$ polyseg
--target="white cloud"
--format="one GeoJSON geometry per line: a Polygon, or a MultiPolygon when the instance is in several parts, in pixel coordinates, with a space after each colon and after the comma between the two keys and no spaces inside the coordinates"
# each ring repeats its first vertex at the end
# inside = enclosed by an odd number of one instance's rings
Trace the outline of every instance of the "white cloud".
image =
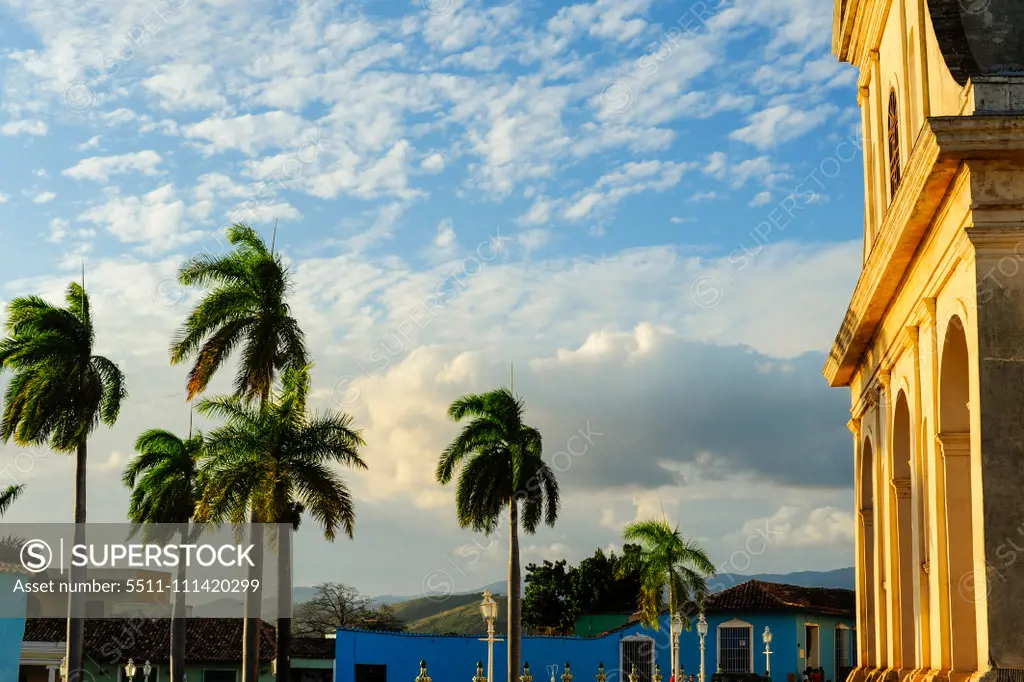
{"type": "Polygon", "coordinates": [[[8,202],[9,200],[9,196],[3,193],[0,193],[0,204],[3,204],[8,202]]]}
{"type": "Polygon", "coordinates": [[[838,112],[838,108],[830,104],[824,104],[808,111],[799,110],[787,104],[779,104],[753,114],[749,119],[748,125],[733,132],[729,137],[762,149],[769,149],[803,136],[823,124],[838,112]]]}
{"type": "Polygon", "coordinates": [[[432,173],[437,173],[443,171],[446,164],[443,156],[437,152],[425,158],[421,163],[421,168],[426,171],[432,173]]]}
{"type": "Polygon", "coordinates": [[[216,81],[214,69],[208,64],[173,63],[164,65],[157,74],[143,81],[141,85],[158,98],[162,107],[169,110],[214,108],[226,105],[227,101],[217,90],[215,86],[216,81]]]}
{"type": "Polygon", "coordinates": [[[852,512],[829,506],[818,508],[809,508],[805,506],[783,506],[774,514],[767,517],[752,519],[743,525],[737,534],[726,538],[737,540],[742,537],[757,533],[763,529],[767,529],[764,534],[768,543],[779,548],[800,548],[836,545],[850,546],[854,541],[855,524],[852,512]]]}
{"type": "Polygon", "coordinates": [[[35,194],[32,198],[33,203],[40,204],[44,204],[50,202],[56,198],[56,194],[52,192],[48,191],[45,191],[35,194]]]}
{"type": "Polygon", "coordinates": [[[443,249],[449,249],[454,246],[456,239],[452,218],[445,218],[437,225],[437,233],[434,240],[434,246],[443,249]]]}
{"type": "Polygon", "coordinates": [[[139,245],[140,252],[151,254],[162,253],[201,239],[205,234],[201,231],[188,228],[185,218],[185,202],[178,198],[174,185],[168,184],[141,196],[123,196],[116,192],[111,192],[106,203],[92,207],[78,216],[78,220],[98,225],[122,242],[139,245]]]}
{"type": "Polygon", "coordinates": [[[30,136],[45,136],[49,129],[46,123],[40,120],[20,120],[18,121],[11,121],[0,126],[0,135],[7,136],[29,135],[30,136]]]}
{"type": "Polygon", "coordinates": [[[618,170],[600,177],[592,187],[576,195],[564,212],[564,217],[569,220],[578,220],[588,217],[599,208],[609,208],[631,195],[649,191],[660,192],[677,185],[686,171],[696,167],[691,163],[679,163],[653,160],[642,162],[628,162],[618,170]]]}
{"type": "Polygon", "coordinates": [[[710,201],[718,198],[718,194],[713,191],[703,191],[695,193],[691,196],[691,201],[698,202],[706,201],[710,201]]]}
{"type": "Polygon", "coordinates": [[[107,181],[111,175],[115,175],[136,172],[146,176],[154,176],[160,173],[158,166],[162,161],[162,157],[153,150],[145,150],[121,155],[99,157],[92,157],[81,160],[74,166],[63,171],[63,175],[76,179],[86,179],[96,181],[107,181]]]}
{"type": "Polygon", "coordinates": [[[98,148],[100,142],[101,136],[97,135],[90,138],[90,139],[75,148],[79,151],[85,151],[91,149],[98,148]]]}
{"type": "Polygon", "coordinates": [[[198,123],[184,126],[182,132],[187,139],[201,140],[200,147],[210,154],[230,150],[237,150],[247,155],[252,156],[267,148],[299,149],[303,143],[302,134],[312,127],[300,117],[283,111],[272,111],[260,114],[247,114],[232,118],[209,118],[198,123]]]}
{"type": "Polygon", "coordinates": [[[772,194],[766,191],[758,193],[751,201],[750,205],[754,207],[762,206],[767,204],[772,201],[772,194]]]}

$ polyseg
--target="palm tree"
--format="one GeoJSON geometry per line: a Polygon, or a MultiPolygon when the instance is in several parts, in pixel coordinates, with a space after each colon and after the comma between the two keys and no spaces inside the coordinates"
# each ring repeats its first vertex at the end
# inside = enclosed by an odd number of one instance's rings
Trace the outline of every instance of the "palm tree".
{"type": "MultiPolygon", "coordinates": [[[[87,451],[87,439],[99,423],[114,426],[126,395],[124,375],[116,364],[104,357],[92,354],[95,337],[88,297],[82,284],[70,283],[65,294],[66,307],[58,307],[37,296],[19,297],[8,303],[5,327],[9,336],[0,341],[0,369],[9,369],[13,374],[6,390],[0,431],[4,444],[12,438],[19,446],[47,445],[59,453],[76,452],[75,511],[74,544],[85,542],[87,451]]],[[[75,616],[81,604],[81,595],[70,596],[66,657],[70,671],[83,671],[84,619],[75,616]]],[[[83,569],[73,566],[71,580],[79,583],[84,576],[83,569]]]]}
{"type": "MultiPolygon", "coordinates": [[[[664,607],[664,596],[667,587],[669,598],[669,615],[671,619],[678,615],[682,618],[684,627],[689,630],[691,625],[685,611],[702,606],[708,592],[706,579],[714,575],[716,569],[705,551],[696,544],[683,538],[678,527],[672,528],[667,520],[647,520],[629,524],[624,531],[624,541],[640,545],[640,553],[623,554],[619,569],[621,577],[639,569],[641,577],[641,588],[638,603],[643,622],[658,631],[660,617],[664,607]]],[[[672,641],[672,675],[678,675],[678,642],[672,641]]]]}
{"type": "MultiPolygon", "coordinates": [[[[186,261],[179,272],[178,281],[182,286],[199,286],[208,292],[192,311],[172,342],[170,352],[172,365],[192,360],[188,375],[187,390],[189,400],[202,393],[235,350],[240,350],[240,361],[235,372],[234,387],[236,397],[265,404],[269,399],[275,378],[284,369],[305,367],[308,363],[304,334],[292,314],[286,299],[292,287],[290,270],[254,229],[244,224],[235,224],[226,229],[227,240],[235,248],[225,256],[202,254],[186,261]]],[[[258,682],[259,666],[260,601],[257,595],[246,592],[243,643],[243,682],[258,682]]],[[[249,574],[250,580],[261,580],[263,532],[255,506],[250,512],[251,540],[256,548],[249,574]]]]}
{"type": "Polygon", "coordinates": [[[23,491],[25,486],[22,484],[20,485],[10,485],[0,493],[0,517],[2,517],[13,503],[20,495],[23,491]]]}
{"type": "MultiPolygon", "coordinates": [[[[351,416],[334,412],[308,414],[307,401],[310,388],[309,367],[285,369],[278,389],[268,400],[257,405],[238,396],[220,397],[200,401],[196,409],[205,416],[224,419],[225,425],[209,433],[205,447],[208,457],[202,475],[208,486],[199,507],[199,519],[243,523],[247,509],[265,522],[297,529],[304,512],[321,525],[325,539],[333,542],[339,530],[353,538],[355,519],[354,503],[347,486],[331,466],[339,464],[359,469],[367,468],[358,451],[365,444],[359,432],[353,428],[351,416]]],[[[290,670],[292,577],[290,532],[278,532],[278,599],[277,658],[279,682],[288,682],[290,670]]]]}
{"type": "MultiPolygon", "coordinates": [[[[200,432],[184,440],[167,430],[151,429],[141,434],[135,444],[135,450],[140,454],[129,463],[122,475],[122,481],[131,491],[128,519],[134,524],[133,535],[143,523],[148,542],[168,541],[172,534],[179,535],[182,544],[191,544],[200,533],[191,523],[201,492],[198,476],[204,441],[200,432]]],[[[170,682],[184,682],[186,623],[186,593],[178,590],[174,597],[172,616],[170,651],[170,682]]],[[[182,560],[177,567],[177,585],[184,585],[186,578],[186,565],[182,560]]]]}
{"type": "Polygon", "coordinates": [[[542,459],[542,437],[538,430],[524,423],[525,404],[508,389],[502,388],[487,393],[465,395],[454,401],[448,409],[448,417],[455,422],[472,418],[442,454],[436,469],[436,480],[446,486],[460,469],[456,491],[456,509],[459,526],[490,534],[496,530],[500,517],[507,507],[509,514],[508,627],[508,682],[518,682],[521,652],[521,573],[518,536],[520,522],[525,532],[533,535],[541,521],[553,527],[556,521],[560,502],[558,485],[552,470],[542,459]]]}

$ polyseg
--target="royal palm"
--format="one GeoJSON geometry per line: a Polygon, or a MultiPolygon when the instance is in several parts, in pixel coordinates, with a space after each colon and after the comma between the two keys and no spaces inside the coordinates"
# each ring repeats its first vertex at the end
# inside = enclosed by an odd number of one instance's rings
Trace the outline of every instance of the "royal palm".
{"type": "Polygon", "coordinates": [[[24,490],[24,485],[10,485],[2,491],[0,491],[0,516],[1,518],[24,490]]]}
{"type": "MultiPolygon", "coordinates": [[[[307,409],[310,380],[308,368],[292,368],[284,372],[278,389],[266,402],[256,403],[234,396],[203,400],[196,407],[202,415],[224,421],[224,425],[210,432],[205,447],[208,458],[202,473],[207,486],[197,517],[204,520],[243,522],[248,509],[264,522],[297,528],[301,515],[305,513],[321,526],[326,540],[333,541],[340,530],[351,538],[354,532],[355,514],[353,500],[345,482],[336,474],[335,465],[366,469],[358,450],[365,444],[359,432],[353,429],[351,416],[330,411],[310,414],[307,409]]],[[[286,682],[291,645],[291,543],[289,531],[278,534],[278,681],[286,682]]]]}
{"type": "Polygon", "coordinates": [[[490,534],[496,530],[501,516],[506,509],[509,513],[508,632],[508,673],[510,682],[516,682],[519,677],[521,649],[521,574],[518,537],[519,525],[528,533],[534,533],[541,521],[552,527],[556,521],[559,505],[559,488],[553,472],[542,459],[542,438],[540,432],[524,422],[525,405],[508,389],[502,388],[483,394],[461,396],[449,406],[448,415],[455,422],[470,420],[443,453],[436,468],[436,480],[443,485],[449,484],[458,470],[456,501],[457,518],[461,527],[490,534]]]}
{"type": "MultiPolygon", "coordinates": [[[[669,599],[669,618],[673,618],[678,614],[683,620],[684,626],[689,630],[690,624],[684,611],[702,605],[708,591],[706,579],[715,574],[715,567],[704,550],[694,543],[683,538],[678,527],[673,528],[666,520],[648,520],[629,524],[624,531],[624,541],[640,545],[640,553],[623,554],[619,569],[621,577],[638,570],[642,579],[638,603],[643,622],[657,631],[664,606],[664,596],[667,588],[669,599]]],[[[673,675],[679,666],[677,644],[673,641],[673,675]]]]}
{"type": "MultiPolygon", "coordinates": [[[[95,337],[88,296],[81,284],[71,283],[66,290],[64,307],[56,306],[37,296],[16,298],[8,304],[5,325],[8,336],[0,341],[0,369],[10,370],[12,375],[6,390],[0,434],[6,444],[12,437],[19,446],[47,445],[57,452],[76,454],[74,543],[84,543],[86,515],[87,440],[100,422],[108,426],[114,426],[126,395],[124,375],[115,363],[93,353],[95,337]]],[[[67,643],[67,668],[76,675],[83,669],[84,619],[70,617],[79,611],[80,596],[70,595],[67,643]]],[[[72,581],[83,578],[78,567],[72,567],[72,581]]]]}
{"type": "MultiPolygon", "coordinates": [[[[192,311],[171,344],[171,364],[191,362],[186,383],[189,401],[204,390],[237,350],[238,359],[234,377],[234,393],[239,399],[267,404],[276,377],[285,369],[306,367],[308,361],[304,336],[288,305],[287,298],[291,288],[290,274],[284,263],[252,228],[243,224],[235,224],[226,230],[227,239],[233,250],[221,256],[203,254],[192,258],[182,266],[178,278],[180,285],[205,289],[207,293],[192,311]]],[[[257,682],[259,673],[260,598],[247,592],[243,641],[243,682],[257,682]]],[[[253,506],[248,520],[253,524],[250,538],[257,548],[249,578],[259,581],[262,565],[262,530],[257,510],[253,506]]]]}
{"type": "MultiPolygon", "coordinates": [[[[203,436],[198,433],[184,440],[172,433],[161,429],[151,429],[140,435],[134,446],[138,456],[131,461],[123,473],[122,482],[131,489],[128,519],[137,526],[143,524],[145,540],[152,542],[166,542],[173,535],[179,535],[182,544],[191,544],[197,534],[197,528],[191,524],[195,508],[201,496],[199,478],[200,462],[203,452],[203,436]]],[[[179,591],[174,594],[170,648],[170,682],[182,682],[184,678],[186,623],[185,592],[179,591]]],[[[182,560],[177,567],[177,585],[185,585],[187,565],[182,560]]]]}

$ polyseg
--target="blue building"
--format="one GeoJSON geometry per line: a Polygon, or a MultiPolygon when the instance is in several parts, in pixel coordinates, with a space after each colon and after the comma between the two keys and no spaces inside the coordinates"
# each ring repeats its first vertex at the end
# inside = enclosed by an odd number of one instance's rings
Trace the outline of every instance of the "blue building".
{"type": "Polygon", "coordinates": [[[26,593],[15,590],[16,581],[26,578],[25,571],[20,565],[0,562],[0,682],[18,682],[19,662],[21,650],[21,644],[25,626],[25,617],[27,606],[26,593]]]}
{"type": "MultiPolygon", "coordinates": [[[[762,634],[767,626],[773,634],[771,664],[772,678],[783,682],[792,673],[799,680],[805,667],[825,668],[826,680],[840,682],[856,664],[855,597],[853,590],[798,587],[751,580],[710,596],[704,610],[709,627],[705,643],[706,680],[720,667],[724,672],[764,674],[766,661],[762,634]]],[[[428,674],[437,682],[470,682],[478,659],[486,664],[487,646],[476,636],[441,636],[338,629],[336,644],[336,682],[412,682],[421,659],[427,660],[428,674]]],[[[533,636],[523,637],[522,660],[529,663],[536,682],[559,682],[565,662],[569,662],[576,682],[590,682],[603,662],[609,682],[623,682],[635,663],[642,682],[651,682],[657,665],[668,682],[671,662],[669,627],[666,613],[657,632],[635,622],[602,635],[588,638],[533,636]]],[[[685,675],[697,675],[700,667],[700,638],[695,628],[680,637],[681,662],[685,675]]],[[[495,644],[494,680],[507,680],[505,643],[495,644]]]]}

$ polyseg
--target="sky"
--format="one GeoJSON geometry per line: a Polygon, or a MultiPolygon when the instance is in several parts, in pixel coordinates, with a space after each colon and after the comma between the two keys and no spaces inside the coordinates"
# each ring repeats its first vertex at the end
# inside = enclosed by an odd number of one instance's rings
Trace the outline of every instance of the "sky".
{"type": "MultiPolygon", "coordinates": [[[[446,406],[457,396],[515,383],[563,490],[558,524],[521,539],[523,562],[580,558],[620,545],[625,523],[665,516],[703,546],[723,572],[754,573],[833,569],[853,565],[853,470],[846,390],[830,389],[820,373],[860,271],[864,201],[854,70],[830,56],[831,4],[813,0],[599,0],[575,4],[525,0],[376,0],[372,2],[225,0],[0,0],[0,305],[27,293],[58,301],[83,268],[95,311],[96,351],[120,364],[131,394],[114,429],[99,427],[90,444],[88,519],[95,522],[123,521],[129,492],[119,482],[139,432],[157,427],[188,433],[183,367],[168,365],[169,340],[201,293],[177,286],[176,269],[189,255],[225,252],[224,226],[246,221],[271,239],[294,273],[293,306],[313,354],[315,406],[349,412],[366,440],[367,472],[342,471],[356,498],[356,537],[327,543],[309,521],[296,539],[296,584],[343,581],[370,595],[470,590],[503,578],[508,555],[506,530],[488,538],[457,527],[452,490],[434,482],[435,461],[460,428],[447,419],[446,406]]],[[[0,444],[0,485],[27,485],[5,521],[69,522],[73,512],[73,457],[0,444]]]]}

